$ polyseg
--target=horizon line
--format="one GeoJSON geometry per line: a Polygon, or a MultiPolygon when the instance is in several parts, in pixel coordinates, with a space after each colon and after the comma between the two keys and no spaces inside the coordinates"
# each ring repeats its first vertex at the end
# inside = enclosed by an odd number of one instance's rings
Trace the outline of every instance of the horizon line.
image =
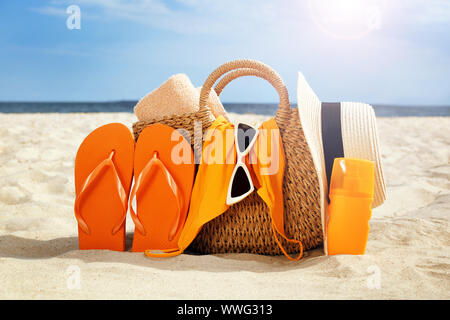
{"type": "MultiPolygon", "coordinates": [[[[13,103],[51,103],[53,104],[58,103],[64,104],[75,103],[87,103],[91,104],[96,103],[136,103],[141,99],[124,99],[122,100],[33,100],[0,100],[0,104],[13,103]]],[[[372,106],[391,107],[450,107],[450,103],[448,104],[407,104],[385,103],[367,103],[372,106]]],[[[226,102],[220,102],[223,104],[244,104],[254,105],[263,104],[278,105],[280,102],[244,102],[228,101],[226,102]]],[[[297,105],[297,101],[293,101],[290,105],[297,105]]],[[[360,102],[359,100],[354,102],[360,102]]],[[[345,100],[341,102],[346,102],[345,100]]]]}

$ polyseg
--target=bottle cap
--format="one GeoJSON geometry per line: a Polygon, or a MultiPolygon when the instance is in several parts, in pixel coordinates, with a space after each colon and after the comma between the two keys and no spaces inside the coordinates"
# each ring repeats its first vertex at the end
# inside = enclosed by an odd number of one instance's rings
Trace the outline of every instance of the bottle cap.
{"type": "Polygon", "coordinates": [[[335,158],[334,160],[330,185],[330,194],[335,194],[351,196],[369,197],[373,199],[374,191],[374,165],[373,161],[353,158],[335,158]]]}

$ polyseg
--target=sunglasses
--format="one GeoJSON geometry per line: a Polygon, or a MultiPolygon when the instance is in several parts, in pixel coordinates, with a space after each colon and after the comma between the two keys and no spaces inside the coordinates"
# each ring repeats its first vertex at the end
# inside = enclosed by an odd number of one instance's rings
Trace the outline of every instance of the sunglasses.
{"type": "Polygon", "coordinates": [[[236,203],[242,200],[254,191],[254,187],[250,173],[245,163],[245,158],[249,153],[257,139],[258,133],[258,129],[244,123],[240,123],[235,126],[235,141],[237,156],[237,162],[232,174],[228,188],[226,204],[231,205],[236,203]]]}

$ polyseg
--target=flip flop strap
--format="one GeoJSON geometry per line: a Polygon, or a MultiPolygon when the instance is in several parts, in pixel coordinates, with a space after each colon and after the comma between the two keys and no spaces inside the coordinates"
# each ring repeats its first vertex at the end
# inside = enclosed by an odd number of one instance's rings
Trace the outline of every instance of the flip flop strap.
{"type": "Polygon", "coordinates": [[[142,235],[146,236],[146,231],[142,223],[136,213],[133,207],[132,203],[137,194],[141,191],[143,185],[145,185],[151,176],[155,169],[159,168],[163,173],[169,187],[173,194],[176,199],[177,209],[177,214],[173,223],[170,231],[168,237],[169,241],[171,241],[180,228],[183,221],[181,221],[181,211],[183,207],[183,196],[181,191],[170,172],[160,159],[157,156],[156,151],[152,159],[148,162],[137,178],[133,187],[130,197],[130,213],[131,217],[135,224],[136,228],[142,235]]]}
{"type": "Polygon", "coordinates": [[[80,227],[86,234],[90,235],[90,230],[86,222],[83,218],[80,213],[80,207],[82,200],[89,190],[95,180],[96,181],[105,168],[111,168],[113,172],[114,180],[120,200],[121,201],[123,214],[119,220],[115,225],[112,230],[113,235],[119,231],[125,220],[128,206],[127,201],[127,194],[118,174],[117,169],[112,159],[115,152],[114,149],[106,160],[104,160],[98,165],[94,168],[84,182],[80,192],[77,196],[75,202],[74,210],[76,219],[80,227]]]}
{"type": "Polygon", "coordinates": [[[177,256],[183,253],[183,251],[179,249],[176,249],[172,250],[160,250],[160,252],[157,252],[157,250],[145,250],[144,253],[147,257],[158,258],[165,258],[177,256]]]}

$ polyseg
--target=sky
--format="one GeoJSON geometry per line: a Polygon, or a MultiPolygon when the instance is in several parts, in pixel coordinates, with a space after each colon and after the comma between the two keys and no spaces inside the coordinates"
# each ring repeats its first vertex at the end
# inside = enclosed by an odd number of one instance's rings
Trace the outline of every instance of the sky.
{"type": "MultiPolygon", "coordinates": [[[[321,101],[358,101],[376,104],[423,105],[450,105],[450,0],[186,0],[0,0],[0,101],[95,101],[136,100],[156,88],[173,74],[186,73],[195,86],[201,86],[211,71],[223,63],[238,58],[257,59],[273,67],[281,76],[287,85],[292,102],[297,102],[296,89],[298,71],[302,72],[321,101]],[[75,4],[80,10],[80,29],[67,28],[76,21],[66,9],[75,4]]],[[[225,102],[277,102],[277,93],[264,80],[253,78],[238,79],[225,89],[221,98],[225,102]]]]}

